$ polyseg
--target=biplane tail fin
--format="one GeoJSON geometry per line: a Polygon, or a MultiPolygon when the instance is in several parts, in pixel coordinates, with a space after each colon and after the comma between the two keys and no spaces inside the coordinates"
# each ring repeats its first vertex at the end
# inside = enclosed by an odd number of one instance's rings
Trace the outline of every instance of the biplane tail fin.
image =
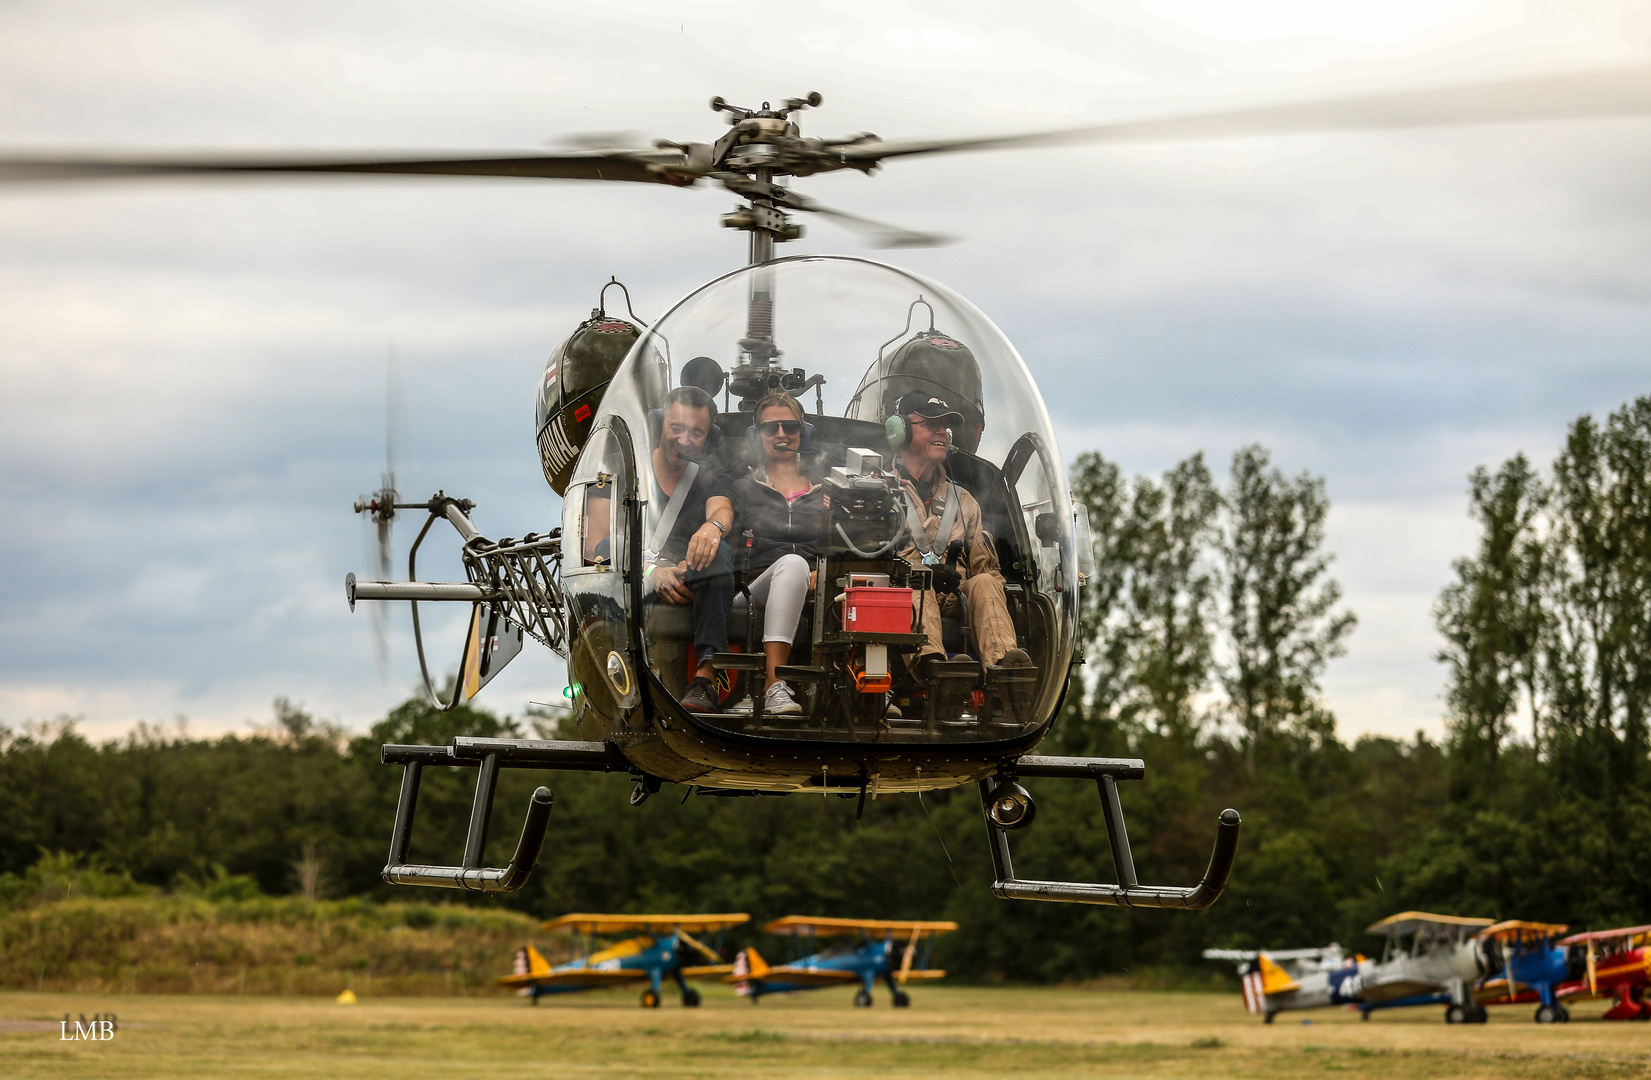
{"type": "Polygon", "coordinates": [[[1286,993],[1299,989],[1299,983],[1290,976],[1264,953],[1257,957],[1257,969],[1261,976],[1261,988],[1264,995],[1271,996],[1286,993]]]}
{"type": "Polygon", "coordinates": [[[528,944],[517,950],[514,958],[512,975],[502,976],[498,981],[500,985],[517,987],[520,994],[531,995],[536,981],[551,974],[552,970],[551,966],[532,944],[528,944]]]}
{"type": "Polygon", "coordinates": [[[758,980],[768,975],[772,969],[765,961],[754,947],[748,947],[739,955],[744,961],[743,965],[736,964],[735,975],[758,980]]]}
{"type": "Polygon", "coordinates": [[[1298,990],[1300,985],[1264,953],[1260,953],[1240,981],[1247,1012],[1258,1015],[1267,1012],[1266,998],[1298,990]]]}

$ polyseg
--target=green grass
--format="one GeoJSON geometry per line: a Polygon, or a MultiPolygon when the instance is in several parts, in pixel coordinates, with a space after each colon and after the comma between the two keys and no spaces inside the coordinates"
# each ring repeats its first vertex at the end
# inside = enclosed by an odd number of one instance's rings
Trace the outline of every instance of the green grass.
{"type": "Polygon", "coordinates": [[[1230,995],[922,987],[912,1009],[852,1009],[846,993],[827,992],[750,1004],[720,987],[708,987],[703,1008],[639,1009],[632,993],[607,992],[567,998],[533,1008],[515,999],[368,999],[351,1008],[313,999],[0,993],[0,1048],[7,1077],[354,1077],[447,1078],[456,1073],[494,1077],[875,1077],[882,1080],[943,1075],[949,1080],[1060,1077],[1251,1077],[1273,1080],[1316,1076],[1599,1080],[1650,1075],[1642,1026],[1604,1023],[1581,1015],[1573,1024],[1537,1027],[1522,1012],[1494,1014],[1492,1023],[1469,1030],[1445,1026],[1431,1009],[1392,1013],[1364,1025],[1344,1012],[1324,1011],[1308,1026],[1284,1021],[1269,1027],[1244,1014],[1230,995]],[[109,1043],[61,1043],[55,1022],[65,1012],[116,1011],[122,1027],[109,1043]]]}
{"type": "Polygon", "coordinates": [[[440,994],[489,992],[496,977],[508,972],[512,953],[523,942],[537,937],[541,950],[555,959],[565,950],[565,941],[538,932],[538,921],[516,912],[447,905],[370,903],[357,900],[310,902],[297,898],[254,897],[220,900],[183,896],[134,896],[110,898],[84,897],[57,900],[0,913],[0,989],[67,990],[85,993],[335,994],[345,987],[378,994],[440,994]]]}

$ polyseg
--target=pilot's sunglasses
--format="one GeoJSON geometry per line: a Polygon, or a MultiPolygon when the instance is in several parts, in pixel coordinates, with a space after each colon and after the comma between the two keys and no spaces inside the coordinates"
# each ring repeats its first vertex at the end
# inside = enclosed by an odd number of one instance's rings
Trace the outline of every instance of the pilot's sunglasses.
{"type": "Polygon", "coordinates": [[[759,430],[762,435],[771,437],[782,432],[787,436],[799,434],[803,423],[798,420],[765,421],[759,425],[759,430]]]}

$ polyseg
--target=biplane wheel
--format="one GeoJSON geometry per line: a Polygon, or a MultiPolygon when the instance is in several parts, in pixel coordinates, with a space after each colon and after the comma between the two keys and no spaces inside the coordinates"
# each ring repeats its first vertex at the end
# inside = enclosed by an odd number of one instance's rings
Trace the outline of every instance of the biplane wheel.
{"type": "Polygon", "coordinates": [[[1559,1022],[1564,1023],[1568,1023],[1571,1018],[1570,1012],[1566,1006],[1562,1004],[1556,1004],[1555,1007],[1559,1015],[1559,1022]]]}
{"type": "Polygon", "coordinates": [[[1368,1022],[1372,1013],[1368,1010],[1360,1010],[1360,1018],[1362,1022],[1368,1022]]]}
{"type": "Polygon", "coordinates": [[[892,1000],[893,1007],[902,1008],[909,1007],[912,1002],[908,993],[902,990],[896,990],[893,995],[892,1000]]]}
{"type": "Polygon", "coordinates": [[[1536,1023],[1547,1024],[1561,1022],[1560,1015],[1556,1007],[1541,1004],[1535,1012],[1534,1018],[1536,1023]]]}
{"type": "Polygon", "coordinates": [[[647,1008],[658,1008],[660,1004],[660,995],[654,991],[650,989],[644,991],[641,995],[640,1002],[642,1007],[647,1008]]]}
{"type": "Polygon", "coordinates": [[[1484,1024],[1488,1022],[1488,1010],[1485,1006],[1476,1003],[1473,1007],[1469,1020],[1470,1023],[1480,1024],[1484,1024]]]}
{"type": "Polygon", "coordinates": [[[862,989],[856,992],[853,1001],[854,1006],[860,1008],[865,1008],[870,1007],[873,1003],[871,994],[865,990],[862,989]]]}
{"type": "Polygon", "coordinates": [[[1273,1023],[1276,1015],[1276,1011],[1269,1011],[1264,1014],[1264,1023],[1269,1025],[1273,1023]]]}
{"type": "Polygon", "coordinates": [[[1445,1012],[1445,1019],[1447,1024],[1463,1024],[1469,1022],[1469,1013],[1466,1007],[1458,1004],[1451,1004],[1445,1012]]]}
{"type": "Polygon", "coordinates": [[[691,987],[687,987],[682,994],[682,1005],[690,1008],[697,1007],[701,1004],[701,996],[697,990],[691,987]]]}

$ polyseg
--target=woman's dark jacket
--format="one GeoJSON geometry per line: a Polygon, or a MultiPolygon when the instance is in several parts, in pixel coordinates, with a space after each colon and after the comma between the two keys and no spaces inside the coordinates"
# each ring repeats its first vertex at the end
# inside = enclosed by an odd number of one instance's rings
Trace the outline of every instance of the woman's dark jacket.
{"type": "Polygon", "coordinates": [[[735,550],[735,564],[739,567],[746,541],[743,532],[751,529],[753,536],[749,572],[754,578],[786,554],[795,553],[812,562],[816,554],[825,490],[817,484],[807,493],[789,504],[782,494],[751,475],[734,482],[732,499],[735,521],[729,538],[735,550]]]}

